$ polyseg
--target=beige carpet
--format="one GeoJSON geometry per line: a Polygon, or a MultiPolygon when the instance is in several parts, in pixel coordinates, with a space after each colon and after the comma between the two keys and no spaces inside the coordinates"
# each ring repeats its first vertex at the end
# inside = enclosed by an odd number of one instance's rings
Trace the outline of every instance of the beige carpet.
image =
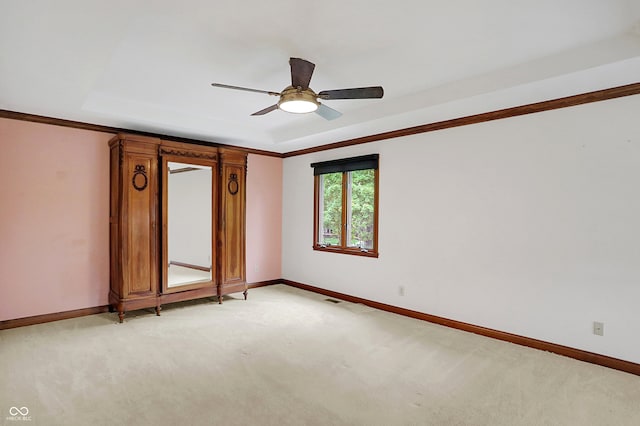
{"type": "Polygon", "coordinates": [[[208,300],[166,306],[161,318],[148,311],[129,313],[124,324],[117,324],[117,314],[103,314],[39,325],[0,331],[0,424],[14,425],[461,425],[640,425],[640,377],[546,353],[345,302],[336,304],[325,301],[326,297],[281,285],[250,290],[247,302],[239,296],[227,299],[223,306],[208,300]],[[11,416],[12,407],[29,409],[28,417],[11,416]]]}

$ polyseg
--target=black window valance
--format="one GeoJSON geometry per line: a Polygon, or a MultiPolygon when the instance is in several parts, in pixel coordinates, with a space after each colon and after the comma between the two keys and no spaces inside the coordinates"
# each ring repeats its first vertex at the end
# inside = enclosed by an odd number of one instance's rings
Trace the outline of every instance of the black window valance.
{"type": "Polygon", "coordinates": [[[355,171],[357,170],[374,169],[378,169],[379,154],[368,155],[334,160],[315,163],[312,163],[311,166],[314,170],[314,176],[330,173],[355,171]]]}

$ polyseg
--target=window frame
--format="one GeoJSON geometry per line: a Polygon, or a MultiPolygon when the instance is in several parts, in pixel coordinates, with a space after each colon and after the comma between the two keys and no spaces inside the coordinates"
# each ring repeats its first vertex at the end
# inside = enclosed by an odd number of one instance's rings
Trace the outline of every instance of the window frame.
{"type": "MultiPolygon", "coordinates": [[[[325,173],[314,174],[314,201],[313,250],[327,252],[378,258],[379,254],[378,242],[379,192],[379,172],[378,155],[375,154],[376,167],[361,168],[354,170],[344,170],[332,171],[325,173]],[[350,210],[348,203],[350,199],[349,176],[350,172],[358,170],[368,170],[372,168],[374,172],[373,239],[373,247],[370,249],[363,249],[359,247],[349,247],[347,241],[349,221],[348,215],[350,210]],[[321,185],[321,178],[323,174],[334,173],[338,172],[342,173],[342,204],[341,221],[340,244],[326,246],[318,242],[319,229],[321,185]]],[[[353,159],[343,159],[341,160],[336,160],[336,163],[343,163],[353,159]]],[[[310,166],[314,167],[331,162],[315,163],[310,166]]],[[[357,157],[352,160],[355,160],[365,157],[357,157]]]]}

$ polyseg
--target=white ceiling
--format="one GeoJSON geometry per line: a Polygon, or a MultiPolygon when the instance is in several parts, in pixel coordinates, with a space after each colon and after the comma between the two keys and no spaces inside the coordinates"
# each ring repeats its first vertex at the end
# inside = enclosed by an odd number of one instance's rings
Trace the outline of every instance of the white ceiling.
{"type": "Polygon", "coordinates": [[[632,83],[640,81],[640,0],[413,0],[389,1],[365,0],[308,2],[297,0],[174,1],[2,0],[0,7],[0,109],[280,152],[285,152],[401,128],[632,83]],[[279,111],[252,117],[252,113],[275,103],[277,98],[261,94],[213,88],[209,83],[216,82],[278,92],[290,84],[289,57],[300,57],[317,64],[310,86],[316,91],[382,84],[386,93],[382,100],[326,100],[327,105],[344,113],[342,117],[328,122],[316,114],[294,115],[279,111]]]}

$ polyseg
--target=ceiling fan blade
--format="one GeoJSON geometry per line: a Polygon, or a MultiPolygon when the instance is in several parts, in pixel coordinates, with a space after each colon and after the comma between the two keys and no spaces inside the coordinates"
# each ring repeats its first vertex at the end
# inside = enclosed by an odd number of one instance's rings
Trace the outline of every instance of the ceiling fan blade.
{"type": "Polygon", "coordinates": [[[342,115],[342,113],[323,104],[319,104],[318,108],[315,112],[319,115],[327,120],[332,120],[338,118],[342,115]]]}
{"type": "Polygon", "coordinates": [[[253,116],[264,115],[268,113],[278,109],[278,105],[276,104],[273,105],[264,109],[251,114],[253,116]]]}
{"type": "Polygon", "coordinates": [[[322,91],[317,96],[322,99],[332,100],[337,99],[359,99],[382,98],[384,92],[382,86],[376,86],[372,87],[354,88],[322,91]]]}
{"type": "Polygon", "coordinates": [[[315,64],[300,58],[290,58],[290,61],[292,84],[293,87],[300,87],[303,89],[308,89],[309,85],[315,66],[315,64]]]}
{"type": "Polygon", "coordinates": [[[242,87],[223,84],[217,83],[211,83],[212,86],[222,88],[238,90],[251,92],[260,93],[276,96],[280,96],[280,93],[269,91],[267,91],[242,87]]]}

